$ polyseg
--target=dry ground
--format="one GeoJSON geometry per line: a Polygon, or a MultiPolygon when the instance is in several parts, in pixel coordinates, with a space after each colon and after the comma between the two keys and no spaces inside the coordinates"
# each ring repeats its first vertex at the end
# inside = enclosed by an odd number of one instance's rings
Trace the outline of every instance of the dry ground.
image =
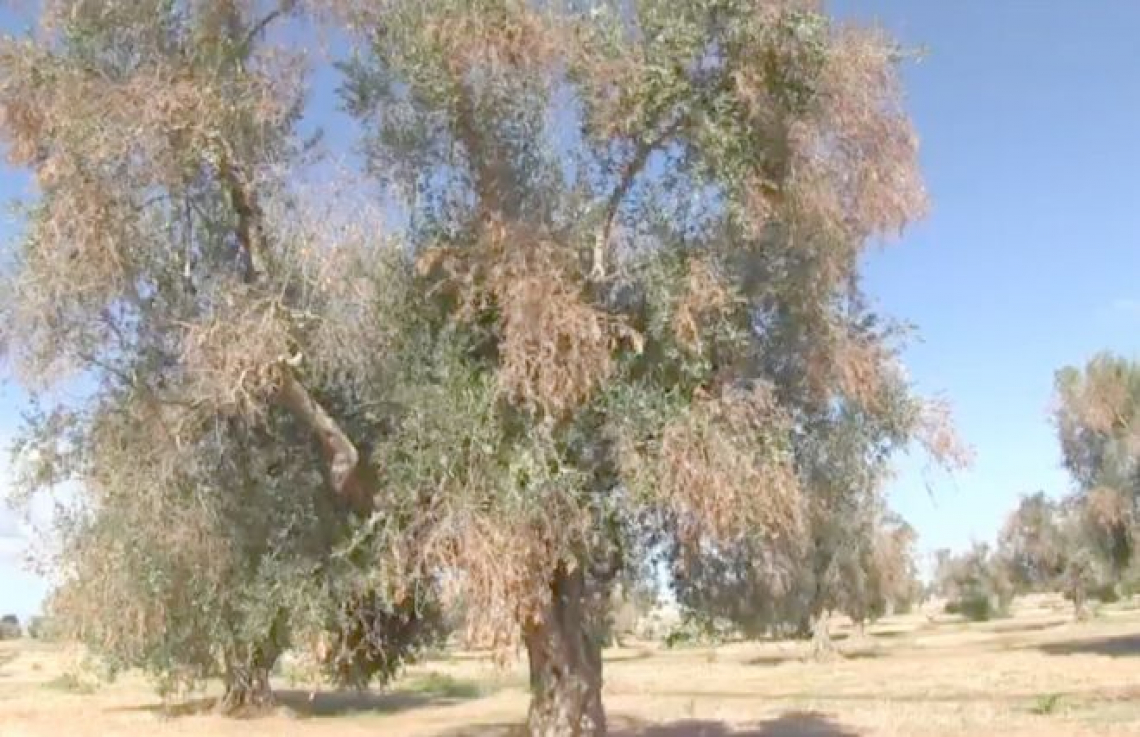
{"type": "MultiPolygon", "coordinates": [[[[791,643],[740,644],[672,650],[650,645],[613,650],[607,656],[605,697],[615,734],[625,737],[942,737],[1012,735],[1019,737],[1140,735],[1140,609],[1117,605],[1089,623],[1071,624],[1063,603],[1039,599],[1021,604],[1015,619],[969,625],[942,617],[933,622],[921,615],[884,621],[862,638],[841,628],[836,634],[844,657],[825,664],[801,662],[799,646],[791,643]]],[[[190,737],[353,737],[357,735],[435,735],[439,737],[494,737],[509,734],[527,708],[524,670],[495,671],[481,654],[458,653],[419,665],[384,694],[308,693],[279,682],[281,707],[274,715],[254,720],[226,720],[209,713],[207,700],[163,706],[141,679],[132,677],[92,690],[68,675],[75,666],[75,655],[66,648],[25,641],[0,643],[0,737],[53,737],[183,735],[190,737]]]]}

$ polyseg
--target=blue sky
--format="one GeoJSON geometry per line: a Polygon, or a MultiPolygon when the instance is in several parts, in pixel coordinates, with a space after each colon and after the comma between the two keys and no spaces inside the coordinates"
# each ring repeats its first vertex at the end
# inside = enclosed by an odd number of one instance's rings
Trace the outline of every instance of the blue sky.
{"type": "MultiPolygon", "coordinates": [[[[911,374],[923,391],[942,394],[953,403],[961,434],[976,449],[974,468],[950,479],[935,475],[928,490],[920,459],[904,458],[891,489],[893,505],[919,529],[923,549],[964,547],[974,539],[990,539],[1019,495],[1040,489],[1059,494],[1068,488],[1048,416],[1053,370],[1104,349],[1140,356],[1140,144],[1140,43],[1140,3],[1129,0],[1072,3],[1055,0],[835,0],[831,5],[841,16],[879,22],[908,45],[925,47],[927,55],[905,71],[909,107],[923,141],[923,163],[934,209],[925,221],[867,261],[866,286],[884,311],[917,324],[921,338],[905,354],[911,374]]],[[[37,608],[44,584],[19,569],[20,527],[0,511],[0,609],[26,613],[37,608]]],[[[0,443],[17,422],[21,396],[10,386],[0,388],[0,443]]],[[[22,177],[0,169],[0,198],[7,199],[26,187],[22,177]]],[[[331,98],[325,93],[315,103],[326,108],[331,98]]],[[[0,457],[0,492],[6,471],[0,457]]]]}
{"type": "Polygon", "coordinates": [[[907,352],[908,369],[923,390],[942,393],[953,402],[961,433],[977,452],[974,467],[950,481],[941,478],[927,496],[915,461],[904,461],[892,491],[893,505],[919,528],[923,548],[961,547],[973,539],[991,539],[1019,494],[1041,489],[1057,494],[1069,488],[1048,416],[1054,370],[1106,348],[1137,356],[1140,338],[1140,150],[1136,137],[1140,129],[1140,3],[1122,0],[1077,3],[1043,0],[841,0],[833,5],[843,15],[876,20],[908,44],[927,48],[924,60],[905,69],[909,107],[923,142],[922,159],[933,206],[932,214],[902,240],[868,260],[866,285],[887,312],[917,323],[922,341],[907,352]]]}

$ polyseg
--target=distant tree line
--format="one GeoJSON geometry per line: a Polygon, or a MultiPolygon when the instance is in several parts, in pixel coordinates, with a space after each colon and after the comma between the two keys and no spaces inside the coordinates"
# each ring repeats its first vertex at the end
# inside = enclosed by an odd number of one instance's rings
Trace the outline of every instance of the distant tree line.
{"type": "Polygon", "coordinates": [[[950,609],[978,619],[1004,615],[1014,594],[1061,591],[1072,603],[1075,617],[1086,618],[1090,600],[1110,601],[1140,591],[1140,567],[1135,553],[1140,527],[1140,362],[1109,354],[1099,354],[1080,367],[1066,367],[1056,373],[1053,417],[1064,465],[1073,483],[1069,493],[1053,497],[1041,492],[1023,496],[1005,522],[994,545],[979,544],[959,555],[939,551],[933,583],[934,591],[947,599],[950,609]]]}

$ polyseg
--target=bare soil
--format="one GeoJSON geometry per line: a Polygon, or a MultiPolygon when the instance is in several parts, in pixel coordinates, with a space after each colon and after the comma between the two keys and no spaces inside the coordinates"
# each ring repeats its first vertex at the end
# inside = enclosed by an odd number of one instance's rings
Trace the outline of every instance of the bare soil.
{"type": "MultiPolygon", "coordinates": [[[[1021,601],[1013,619],[973,624],[942,616],[911,615],[881,621],[862,637],[840,622],[834,634],[841,656],[825,663],[805,662],[806,645],[789,642],[747,643],[667,649],[653,642],[607,651],[604,694],[613,734],[626,737],[942,737],[1005,735],[1023,737],[1140,735],[1140,608],[1125,603],[1104,608],[1092,622],[1074,623],[1066,604],[1050,596],[1021,601]]],[[[527,709],[526,675],[522,665],[497,671],[485,653],[453,652],[418,665],[383,693],[311,692],[281,676],[277,680],[279,708],[257,719],[232,720],[216,716],[211,709],[216,688],[186,700],[162,702],[142,676],[131,675],[103,685],[87,674],[76,647],[24,641],[0,642],[0,737],[122,737],[178,735],[189,737],[327,737],[384,736],[494,737],[516,733],[527,709]]]]}

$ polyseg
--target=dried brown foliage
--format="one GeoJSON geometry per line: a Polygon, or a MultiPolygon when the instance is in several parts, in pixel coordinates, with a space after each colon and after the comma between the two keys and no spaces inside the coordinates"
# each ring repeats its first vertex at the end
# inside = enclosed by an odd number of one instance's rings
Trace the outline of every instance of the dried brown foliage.
{"type": "Polygon", "coordinates": [[[430,532],[414,538],[415,544],[407,551],[408,561],[419,573],[408,576],[410,582],[422,578],[425,572],[447,571],[443,594],[446,602],[462,602],[465,628],[464,636],[468,642],[491,648],[499,658],[506,659],[516,653],[520,635],[518,624],[537,620],[549,609],[551,593],[549,582],[550,572],[560,565],[577,566],[575,551],[581,550],[589,532],[589,521],[575,504],[563,495],[550,494],[542,508],[535,506],[523,510],[461,509],[431,522],[430,532]]]}
{"type": "MultiPolygon", "coordinates": [[[[216,172],[241,160],[256,168],[268,164],[267,149],[292,119],[297,90],[296,59],[290,56],[257,57],[251,63],[255,73],[221,79],[144,47],[138,50],[144,60],[125,74],[103,73],[55,54],[49,45],[5,39],[0,45],[0,123],[11,164],[31,169],[42,196],[31,222],[12,307],[25,334],[14,357],[27,376],[49,376],[83,361],[67,352],[77,341],[94,347],[107,338],[105,312],[119,298],[140,299],[133,291],[162,263],[176,260],[175,245],[163,232],[163,223],[183,216],[172,208],[205,170],[216,172]]],[[[78,13],[96,12],[100,3],[60,3],[78,13]]],[[[242,174],[249,181],[269,173],[250,168],[242,174]]]]}
{"type": "Polygon", "coordinates": [[[207,318],[187,326],[181,338],[181,364],[186,376],[185,391],[198,402],[216,412],[254,417],[262,411],[280,387],[282,366],[292,359],[288,322],[277,301],[261,299],[240,289],[232,291],[228,301],[207,318]]]}
{"type": "Polygon", "coordinates": [[[894,355],[876,335],[856,334],[846,326],[829,322],[823,332],[825,337],[818,339],[810,349],[805,378],[814,397],[826,397],[835,393],[872,413],[883,411],[884,393],[896,376],[897,368],[894,355]]]}
{"type": "Polygon", "coordinates": [[[685,285],[673,313],[672,322],[673,333],[678,343],[694,353],[701,354],[704,349],[703,333],[710,322],[715,324],[740,304],[741,300],[717,273],[708,259],[691,259],[688,264],[689,269],[685,285]]]}
{"type": "Polygon", "coordinates": [[[901,102],[897,70],[897,52],[884,35],[850,27],[834,33],[820,73],[816,98],[818,106],[807,121],[796,121],[791,130],[792,152],[789,196],[796,210],[842,237],[843,241],[861,244],[868,236],[898,232],[925,212],[926,200],[918,163],[918,140],[901,102]]]}
{"type": "Polygon", "coordinates": [[[1083,375],[1070,382],[1059,387],[1061,405],[1057,410],[1089,430],[1106,436],[1128,428],[1131,424],[1132,407],[1128,377],[1110,363],[1093,361],[1083,375]]]}
{"type": "Polygon", "coordinates": [[[1109,487],[1101,486],[1088,491],[1085,500],[1085,511],[1089,520],[1103,530],[1108,531],[1131,524],[1133,520],[1133,507],[1131,501],[1119,491],[1109,487]]]}
{"type": "Polygon", "coordinates": [[[525,74],[544,75],[562,52],[553,35],[555,27],[529,3],[523,2],[488,3],[482,8],[465,9],[455,13],[430,15],[424,27],[426,39],[448,58],[450,66],[460,77],[472,70],[484,70],[492,75],[505,68],[525,74]]]}
{"type": "MultiPolygon", "coordinates": [[[[205,590],[221,591],[232,579],[241,558],[236,541],[220,531],[224,520],[206,511],[210,504],[185,504],[187,493],[209,496],[211,489],[195,487],[194,473],[199,459],[193,450],[179,443],[171,428],[147,400],[142,399],[100,412],[92,423],[82,465],[83,497],[60,511],[57,521],[66,546],[56,553],[64,556],[56,569],[61,581],[50,604],[71,637],[126,659],[140,658],[179,613],[196,610],[192,596],[205,590]],[[157,580],[143,576],[139,564],[151,556],[162,557],[172,578],[157,580]],[[140,534],[164,541],[160,551],[139,545],[140,534]],[[199,583],[197,589],[184,585],[191,576],[199,583]]],[[[211,642],[198,644],[207,652],[211,642]]]]}
{"type": "Polygon", "coordinates": [[[623,344],[639,349],[641,339],[622,318],[605,312],[590,302],[572,251],[528,228],[499,225],[492,226],[482,242],[470,249],[429,250],[420,261],[421,272],[428,273],[438,266],[446,274],[447,286],[460,298],[459,319],[470,321],[488,313],[496,315],[500,361],[497,373],[502,394],[513,403],[555,419],[582,405],[613,371],[616,350],[623,344]]]}
{"type": "Polygon", "coordinates": [[[800,488],[787,444],[788,421],[768,387],[758,384],[748,388],[727,387],[720,396],[698,399],[690,408],[664,427],[659,440],[639,446],[628,437],[622,452],[623,472],[645,496],[644,501],[671,513],[681,526],[683,537],[693,542],[706,535],[716,540],[729,541],[749,535],[776,535],[793,532],[800,522],[800,488]]]}
{"type": "Polygon", "coordinates": [[[936,463],[949,470],[961,470],[969,467],[974,460],[974,451],[961,437],[956,430],[949,404],[944,401],[931,399],[921,402],[919,406],[919,414],[916,432],[916,438],[921,446],[936,463]]]}

